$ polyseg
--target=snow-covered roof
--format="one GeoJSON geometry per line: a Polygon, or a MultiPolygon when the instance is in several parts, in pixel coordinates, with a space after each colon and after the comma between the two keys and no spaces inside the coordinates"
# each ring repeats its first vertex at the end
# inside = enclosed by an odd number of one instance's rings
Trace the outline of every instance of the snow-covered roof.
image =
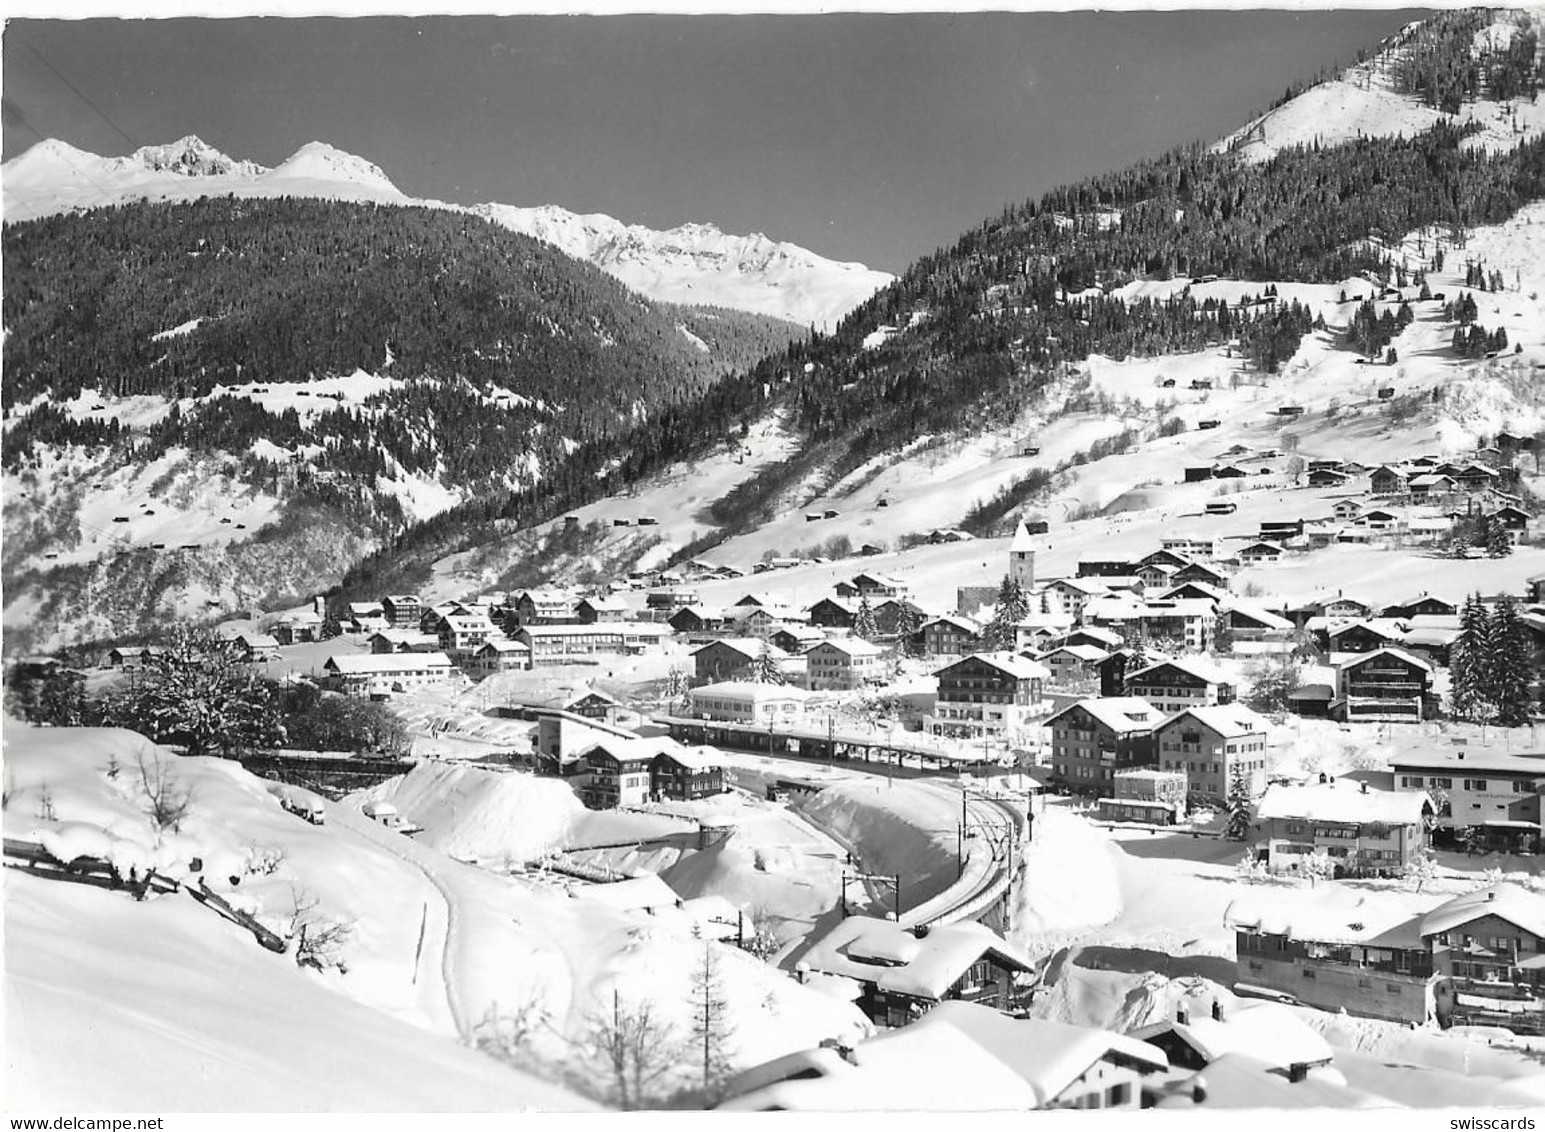
{"type": "Polygon", "coordinates": [[[1161,1033],[1172,1032],[1209,1062],[1229,1054],[1241,1054],[1255,1058],[1275,1068],[1285,1068],[1297,1064],[1309,1066],[1333,1063],[1334,1053],[1326,1039],[1306,1024],[1288,1007],[1272,1002],[1237,1003],[1221,1020],[1206,1014],[1195,1016],[1186,1022],[1172,1021],[1153,1024],[1131,1032],[1130,1036],[1142,1040],[1149,1040],[1161,1033]]]}
{"type": "Polygon", "coordinates": [[[530,653],[529,647],[523,643],[500,638],[486,641],[478,651],[478,656],[486,653],[505,654],[530,653]]]}
{"type": "Polygon", "coordinates": [[[723,681],[703,685],[690,689],[689,696],[693,698],[704,697],[743,699],[755,704],[765,701],[790,699],[803,700],[809,695],[805,690],[789,685],[743,681],[723,681]]]}
{"type": "Polygon", "coordinates": [[[330,656],[324,666],[344,675],[363,675],[386,674],[430,668],[452,668],[452,662],[443,652],[426,652],[402,654],[343,654],[330,656]]]}
{"type": "Polygon", "coordinates": [[[1421,946],[1420,915],[1414,915],[1404,894],[1381,891],[1355,893],[1349,890],[1287,890],[1263,894],[1252,894],[1232,901],[1224,911],[1224,926],[1230,930],[1286,936],[1300,941],[1342,945],[1380,946],[1390,948],[1417,948],[1421,946]]]}
{"type": "Polygon", "coordinates": [[[892,992],[927,999],[938,999],[976,962],[988,953],[1005,966],[1026,971],[1033,969],[1030,959],[987,927],[972,920],[933,928],[921,939],[893,921],[853,915],[839,923],[807,951],[802,960],[813,970],[860,979],[892,992]]]}
{"type": "Polygon", "coordinates": [[[657,752],[657,756],[664,756],[673,760],[687,770],[705,771],[724,766],[723,758],[712,748],[700,746],[698,747],[681,747],[673,749],[663,749],[657,752]]]}
{"type": "Polygon", "coordinates": [[[1397,773],[1410,770],[1438,771],[1450,773],[1468,771],[1515,773],[1545,776],[1545,754],[1515,754],[1482,750],[1463,751],[1443,749],[1439,750],[1398,751],[1390,757],[1390,765],[1397,773]]]}
{"type": "Polygon", "coordinates": [[[1034,1088],[1040,1107],[1051,1103],[1096,1063],[1113,1055],[1136,1063],[1141,1071],[1156,1072],[1170,1068],[1165,1052],[1133,1036],[1042,1018],[1013,1018],[980,1005],[954,1001],[941,1004],[908,1029],[924,1033],[950,1028],[967,1035],[993,1059],[1006,1065],[1034,1088]]]}
{"type": "Polygon", "coordinates": [[[972,660],[979,660],[1001,671],[1015,679],[1045,679],[1051,676],[1050,670],[1040,663],[1010,651],[976,652],[939,670],[945,671],[972,660]]]}
{"type": "Polygon", "coordinates": [[[1424,938],[1454,929],[1481,917],[1494,915],[1538,937],[1545,938],[1545,897],[1511,882],[1502,882],[1456,898],[1431,911],[1422,919],[1420,933],[1424,938]]]}
{"type": "Polygon", "coordinates": [[[1341,670],[1357,667],[1382,656],[1393,656],[1430,673],[1434,670],[1431,665],[1414,654],[1402,649],[1386,646],[1364,653],[1359,653],[1340,662],[1337,667],[1341,670]]]}
{"type": "Polygon", "coordinates": [[[1268,787],[1258,806],[1258,816],[1262,819],[1291,818],[1348,823],[1414,824],[1420,822],[1424,808],[1430,805],[1426,794],[1419,791],[1386,791],[1362,788],[1356,783],[1333,781],[1300,785],[1274,784],[1268,787]]]}
{"type": "Polygon", "coordinates": [[[1143,731],[1155,729],[1165,718],[1164,714],[1145,699],[1138,697],[1099,697],[1080,700],[1053,714],[1045,722],[1051,724],[1069,712],[1082,708],[1098,721],[1116,732],[1143,731]]]}
{"type": "Polygon", "coordinates": [[[775,659],[784,659],[789,656],[785,651],[767,641],[757,638],[741,638],[723,637],[710,642],[696,649],[690,654],[694,657],[716,647],[724,646],[734,650],[749,658],[756,658],[765,650],[775,659]]]}
{"type": "Polygon", "coordinates": [[[1110,655],[1109,651],[1090,644],[1079,644],[1075,645],[1063,645],[1044,654],[1042,660],[1061,654],[1067,655],[1082,663],[1096,663],[1105,659],[1110,655]]]}
{"type": "Polygon", "coordinates": [[[850,657],[869,656],[875,656],[883,654],[886,650],[876,644],[858,637],[846,637],[841,639],[826,640],[815,646],[809,651],[813,652],[822,649],[831,649],[844,653],[850,657]]]}
{"type": "Polygon", "coordinates": [[[649,760],[660,754],[682,755],[687,749],[670,736],[626,737],[608,735],[585,746],[579,753],[582,759],[597,750],[603,751],[620,761],[629,760],[649,760]]]}
{"type": "Polygon", "coordinates": [[[275,649],[279,648],[279,643],[272,635],[265,633],[241,633],[235,639],[249,649],[275,649]]]}
{"type": "Polygon", "coordinates": [[[438,643],[438,636],[433,633],[426,633],[422,631],[391,628],[384,628],[369,636],[368,640],[373,641],[378,638],[384,639],[394,645],[417,645],[438,643]]]}
{"type": "Polygon", "coordinates": [[[1069,633],[1069,636],[1078,635],[1088,636],[1105,643],[1113,649],[1120,646],[1123,640],[1120,634],[1108,629],[1091,625],[1084,625],[1069,633]]]}
{"type": "Polygon", "coordinates": [[[981,632],[982,626],[971,619],[962,615],[945,613],[929,619],[922,627],[926,629],[928,625],[942,624],[949,624],[967,633],[974,634],[981,632]]]}
{"type": "Polygon", "coordinates": [[[1267,629],[1287,631],[1292,629],[1293,622],[1258,605],[1237,599],[1228,599],[1224,604],[1226,609],[1239,613],[1261,624],[1267,629]]]}
{"type": "MultiPolygon", "coordinates": [[[[1209,1064],[1201,1076],[1205,1090],[1204,1110],[1282,1110],[1348,1108],[1399,1108],[1398,1103],[1369,1093],[1347,1087],[1336,1080],[1325,1079],[1313,1071],[1303,1081],[1289,1082],[1266,1062],[1240,1053],[1228,1053],[1209,1064]]],[[[1176,1094],[1160,1100],[1157,1107],[1164,1109],[1190,1109],[1195,1102],[1186,1094],[1176,1094]]]]}
{"type": "Polygon", "coordinates": [[[1229,683],[1229,677],[1216,666],[1204,660],[1193,658],[1180,658],[1154,663],[1127,677],[1130,682],[1143,682],[1144,678],[1165,668],[1174,669],[1207,683],[1218,684],[1229,683]]]}
{"type": "Polygon", "coordinates": [[[1021,521],[1018,525],[1009,548],[1010,554],[1032,552],[1035,548],[1035,543],[1025,523],[1021,521]]]}
{"type": "Polygon", "coordinates": [[[1190,708],[1176,715],[1161,725],[1160,730],[1169,730],[1192,721],[1210,729],[1224,738],[1230,738],[1254,734],[1266,734],[1268,727],[1268,720],[1244,704],[1237,704],[1218,705],[1190,708]]]}
{"type": "Polygon", "coordinates": [[[618,596],[591,596],[581,600],[580,604],[585,605],[597,611],[624,611],[628,608],[626,602],[618,596]]]}

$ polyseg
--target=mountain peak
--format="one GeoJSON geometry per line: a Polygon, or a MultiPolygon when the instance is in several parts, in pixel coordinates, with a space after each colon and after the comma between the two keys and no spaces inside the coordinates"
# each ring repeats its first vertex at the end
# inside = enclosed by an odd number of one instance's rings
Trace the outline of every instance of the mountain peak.
{"type": "Polygon", "coordinates": [[[379,167],[365,159],[320,141],[311,141],[301,147],[272,172],[276,178],[299,178],[348,182],[387,192],[395,196],[403,195],[379,167]]]}
{"type": "Polygon", "coordinates": [[[154,172],[164,172],[186,177],[214,177],[236,175],[255,175],[265,171],[261,166],[249,161],[237,161],[211,146],[195,135],[191,134],[171,143],[141,147],[128,157],[117,160],[125,167],[135,167],[154,172]]]}

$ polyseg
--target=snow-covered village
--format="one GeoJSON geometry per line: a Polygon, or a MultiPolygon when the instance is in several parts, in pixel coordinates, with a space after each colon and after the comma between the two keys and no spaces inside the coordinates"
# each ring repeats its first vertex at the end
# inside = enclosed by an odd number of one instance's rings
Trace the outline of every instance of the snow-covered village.
{"type": "MultiPolygon", "coordinates": [[[[195,135],[102,157],[46,114],[58,78],[80,78],[112,21],[14,21],[4,36],[4,1108],[23,1113],[858,1112],[1180,1111],[1203,1122],[1243,1110],[1433,1110],[1517,1122],[1545,1104],[1545,112],[1540,10],[1451,9],[1308,37],[1306,13],[1289,74],[1221,136],[1189,118],[1141,152],[1091,156],[1035,192],[1009,181],[888,270],[696,220],[666,229],[551,205],[448,204],[451,189],[320,141],[234,158],[195,135]]],[[[136,60],[172,44],[338,34],[317,22],[168,21],[112,43],[136,60]]],[[[484,50],[526,36],[589,60],[590,34],[511,17],[407,21],[484,50]]],[[[809,17],[793,24],[843,45],[978,32],[904,17],[809,17]]],[[[1032,19],[1046,39],[1186,14],[982,15],[980,51],[1032,19]]],[[[131,104],[102,92],[90,113],[128,134],[131,104]]],[[[735,17],[677,17],[684,42],[735,17]]],[[[1124,50],[1163,58],[1168,37],[1141,33],[1124,50]]]]}

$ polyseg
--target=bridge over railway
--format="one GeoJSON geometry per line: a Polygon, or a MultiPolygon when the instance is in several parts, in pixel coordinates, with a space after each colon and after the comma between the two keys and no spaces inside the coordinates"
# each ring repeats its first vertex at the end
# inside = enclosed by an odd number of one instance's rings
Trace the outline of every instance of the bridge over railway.
{"type": "Polygon", "coordinates": [[[272,751],[241,755],[239,760],[244,769],[263,777],[306,788],[335,799],[353,791],[364,789],[391,778],[407,774],[416,764],[415,760],[364,756],[326,755],[296,752],[272,751]]]}
{"type": "Polygon", "coordinates": [[[980,752],[957,741],[908,732],[905,737],[840,729],[832,721],[826,727],[772,723],[745,723],[671,715],[657,715],[651,721],[667,728],[672,737],[691,746],[701,744],[782,757],[832,762],[845,761],[876,765],[887,773],[919,775],[970,770],[999,764],[984,762],[980,752]]]}

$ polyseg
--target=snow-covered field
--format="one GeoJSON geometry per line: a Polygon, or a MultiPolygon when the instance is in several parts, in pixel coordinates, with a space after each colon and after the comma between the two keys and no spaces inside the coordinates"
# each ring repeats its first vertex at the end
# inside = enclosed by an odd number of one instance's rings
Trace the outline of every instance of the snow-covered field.
{"type": "MultiPolygon", "coordinates": [[[[32,1107],[209,1110],[584,1108],[591,1103],[551,1081],[555,1066],[580,1067],[575,1048],[615,989],[628,1001],[651,999],[675,1028],[684,1030],[690,968],[697,955],[688,916],[635,914],[566,890],[478,869],[367,819],[348,801],[329,805],[326,825],[315,827],[281,810],[271,785],[222,760],[178,759],[128,732],[31,729],[7,723],[6,837],[46,841],[56,854],[107,855],[127,867],[157,861],[167,876],[201,876],[236,905],[283,933],[298,903],[352,928],[338,953],[348,972],[301,970],[293,957],[265,952],[243,931],[177,892],[135,903],[127,894],[9,873],[5,888],[8,1099],[32,1107]],[[534,1077],[458,1046],[480,1036],[489,1020],[528,1006],[551,1018],[527,1053],[534,1077]],[[147,818],[140,759],[162,760],[192,799],[176,833],[147,818]]],[[[867,1029],[850,1005],[806,989],[743,953],[724,948],[720,964],[739,1038],[733,1056],[742,1065],[867,1029]]]]}

